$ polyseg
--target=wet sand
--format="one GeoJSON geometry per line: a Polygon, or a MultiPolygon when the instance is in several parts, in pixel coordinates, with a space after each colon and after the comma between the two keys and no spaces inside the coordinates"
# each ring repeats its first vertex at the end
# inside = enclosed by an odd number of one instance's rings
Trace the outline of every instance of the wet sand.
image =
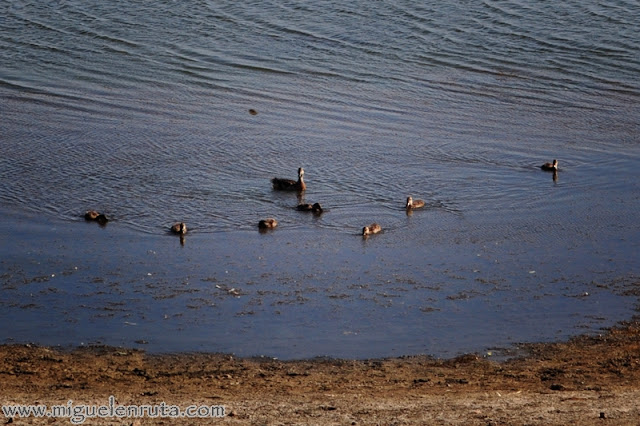
{"type": "MultiPolygon", "coordinates": [[[[136,404],[221,405],[226,409],[225,424],[456,424],[474,425],[535,424],[636,425],[640,416],[640,322],[623,323],[598,336],[580,336],[564,342],[520,345],[519,356],[500,362],[472,354],[444,360],[421,356],[366,360],[319,359],[300,361],[240,358],[218,354],[149,355],[142,351],[102,346],[78,348],[71,351],[30,345],[0,345],[0,381],[2,389],[2,404],[65,404],[71,399],[77,404],[105,404],[111,394],[120,405],[136,404]]],[[[149,419],[89,419],[88,424],[193,424],[194,420],[161,418],[149,419]]],[[[13,418],[15,424],[51,424],[52,419],[13,418]]],[[[69,419],[57,419],[55,423],[64,424],[69,419]]]]}

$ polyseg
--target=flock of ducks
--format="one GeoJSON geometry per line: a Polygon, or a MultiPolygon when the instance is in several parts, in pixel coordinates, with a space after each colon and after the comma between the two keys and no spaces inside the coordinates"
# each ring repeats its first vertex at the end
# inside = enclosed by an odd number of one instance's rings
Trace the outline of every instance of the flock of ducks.
{"type": "MultiPolygon", "coordinates": [[[[306,190],[306,185],[304,181],[304,171],[301,166],[298,170],[298,180],[279,178],[273,178],[271,182],[274,190],[285,191],[294,191],[301,192],[306,190]]],[[[87,221],[95,221],[104,226],[109,220],[106,215],[93,210],[88,210],[84,216],[87,221]]],[[[305,203],[299,204],[296,208],[298,211],[311,212],[315,214],[320,214],[324,211],[319,203],[305,203]]],[[[409,195],[406,201],[405,207],[408,212],[425,207],[425,201],[417,199],[415,200],[409,195]]],[[[276,228],[279,222],[274,218],[268,218],[258,221],[258,228],[262,231],[276,228]]],[[[380,233],[383,229],[378,223],[373,223],[362,228],[362,237],[380,233]]],[[[177,222],[170,227],[170,232],[181,236],[181,243],[184,236],[187,232],[187,225],[183,222],[177,222]]],[[[545,163],[539,167],[545,171],[551,171],[555,174],[558,170],[558,162],[555,158],[552,162],[545,163]]]]}
{"type": "MultiPolygon", "coordinates": [[[[298,170],[298,180],[279,178],[273,178],[271,181],[274,190],[289,191],[294,191],[301,192],[306,190],[306,185],[304,181],[304,169],[300,167],[298,170]]],[[[297,205],[297,211],[313,212],[315,214],[320,214],[324,211],[319,203],[310,204],[310,203],[297,205]]],[[[378,223],[373,223],[362,228],[362,234],[364,237],[381,232],[382,228],[378,223]]],[[[406,209],[409,210],[421,208],[425,206],[424,200],[414,200],[410,195],[406,202],[406,209]]],[[[260,229],[274,229],[277,225],[277,221],[273,218],[261,220],[258,225],[260,229]]]]}

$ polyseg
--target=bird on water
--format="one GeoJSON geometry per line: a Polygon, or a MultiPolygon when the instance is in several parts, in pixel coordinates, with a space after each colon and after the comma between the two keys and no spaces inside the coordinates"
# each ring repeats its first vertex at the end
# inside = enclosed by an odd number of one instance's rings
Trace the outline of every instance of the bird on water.
{"type": "Polygon", "coordinates": [[[278,178],[274,178],[271,180],[274,190],[297,191],[303,191],[306,189],[306,185],[303,179],[304,171],[302,167],[298,168],[298,179],[297,181],[290,179],[278,178]]]}

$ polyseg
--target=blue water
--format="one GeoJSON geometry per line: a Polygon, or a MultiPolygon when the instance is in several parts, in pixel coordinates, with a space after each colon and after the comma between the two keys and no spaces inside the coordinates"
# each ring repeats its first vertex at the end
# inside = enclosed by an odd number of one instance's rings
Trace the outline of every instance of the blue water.
{"type": "Polygon", "coordinates": [[[627,292],[639,283],[640,37],[636,29],[640,14],[638,2],[441,2],[437,4],[306,2],[71,2],[10,2],[0,5],[0,283],[0,340],[70,345],[95,342],[143,347],[151,351],[203,350],[295,358],[319,355],[362,357],[425,353],[444,356],[525,341],[554,339],[597,330],[633,315],[637,300],[627,292]],[[293,178],[302,165],[308,187],[302,198],[272,191],[268,180],[275,176],[293,178]],[[105,228],[83,222],[82,214],[89,208],[103,211],[113,219],[105,228]],[[175,220],[186,221],[190,231],[183,246],[166,230],[175,220]],[[294,210],[299,201],[322,203],[327,212],[318,218],[294,210]],[[408,195],[426,200],[426,208],[408,216],[401,206],[408,195]],[[276,216],[281,226],[269,234],[257,233],[257,221],[276,216]],[[383,233],[364,240],[357,233],[373,220],[383,225],[383,233]],[[541,172],[539,164],[558,158],[559,174],[541,172]]]}

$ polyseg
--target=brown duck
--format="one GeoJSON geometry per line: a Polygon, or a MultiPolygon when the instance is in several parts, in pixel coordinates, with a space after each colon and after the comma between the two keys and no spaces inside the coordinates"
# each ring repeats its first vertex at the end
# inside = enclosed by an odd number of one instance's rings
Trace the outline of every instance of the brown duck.
{"type": "Polygon", "coordinates": [[[96,221],[101,224],[106,224],[109,220],[106,215],[105,215],[94,210],[88,210],[90,211],[86,211],[84,216],[85,220],[90,221],[96,221]]]}
{"type": "Polygon", "coordinates": [[[172,233],[176,234],[183,235],[187,233],[187,229],[186,224],[182,222],[178,222],[178,223],[173,224],[170,229],[172,233]]]}
{"type": "Polygon", "coordinates": [[[303,180],[304,171],[303,168],[298,168],[298,180],[296,181],[289,179],[278,178],[274,178],[271,180],[274,190],[299,191],[303,191],[306,189],[306,185],[303,180]]]}
{"type": "Polygon", "coordinates": [[[364,236],[366,236],[379,233],[382,229],[380,225],[376,223],[372,223],[371,225],[363,227],[362,234],[364,236]]]}
{"type": "Polygon", "coordinates": [[[305,204],[299,204],[296,209],[299,211],[304,211],[308,212],[310,211],[317,214],[324,212],[320,204],[316,203],[312,204],[307,203],[305,204]]]}
{"type": "Polygon", "coordinates": [[[406,209],[414,209],[421,208],[425,206],[425,202],[422,200],[414,200],[410,195],[407,199],[406,204],[406,209]]]}
{"type": "Polygon", "coordinates": [[[552,163],[550,163],[548,162],[540,166],[541,169],[545,171],[554,171],[554,172],[558,170],[558,162],[555,158],[552,163]]]}
{"type": "Polygon", "coordinates": [[[267,229],[271,229],[275,228],[278,224],[277,220],[273,218],[266,218],[268,219],[260,220],[258,224],[259,229],[265,230],[267,229]]]}

